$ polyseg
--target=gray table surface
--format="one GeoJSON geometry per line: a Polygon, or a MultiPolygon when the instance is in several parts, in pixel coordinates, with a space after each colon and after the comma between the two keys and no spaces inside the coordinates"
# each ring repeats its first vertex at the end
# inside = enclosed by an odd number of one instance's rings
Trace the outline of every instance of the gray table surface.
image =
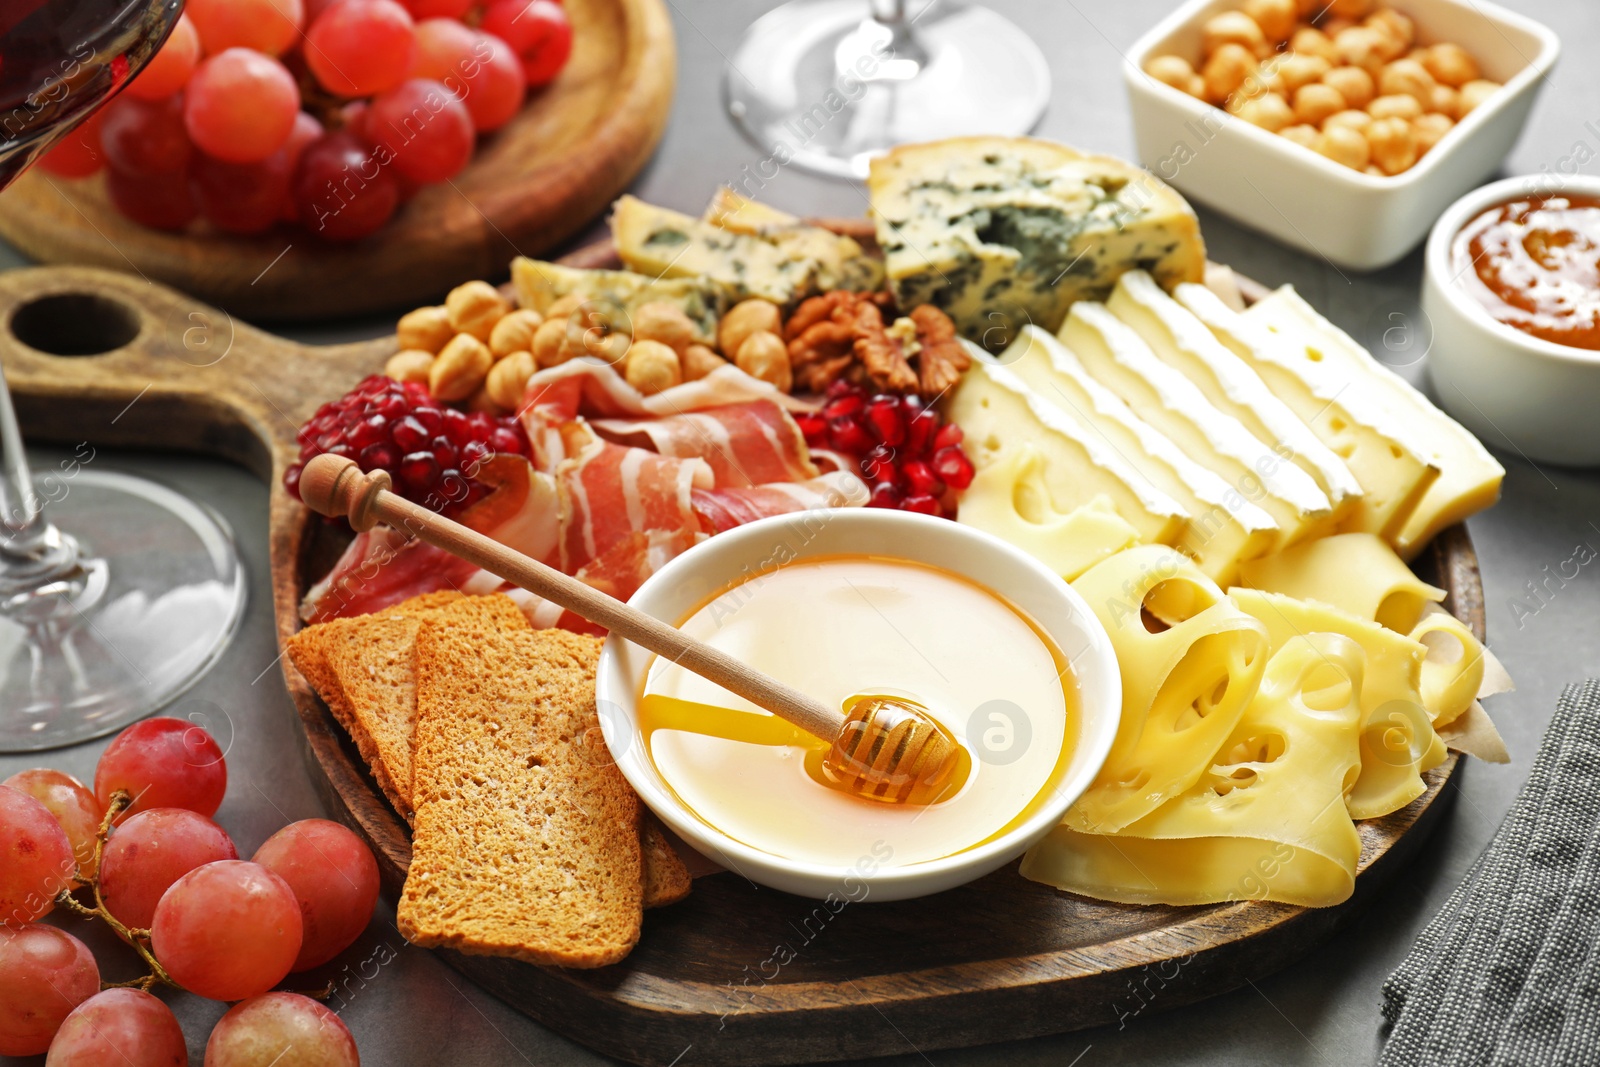
{"type": "MultiPolygon", "coordinates": [[[[1527,591],[1582,545],[1600,547],[1600,480],[1591,474],[1530,464],[1501,442],[1490,441],[1509,469],[1501,503],[1470,523],[1485,573],[1490,643],[1519,683],[1517,692],[1493,699],[1490,710],[1514,752],[1510,766],[1469,765],[1458,778],[1458,803],[1415,860],[1342,934],[1285,969],[1200,1004],[1164,1012],[1158,992],[1147,1010],[1120,1025],[1110,1003],[1101,1029],[954,1051],[917,1050],[915,1032],[905,1034],[905,1055],[885,1063],[980,1067],[1030,1064],[1370,1064],[1378,1051],[1379,985],[1494,831],[1521,785],[1562,686],[1600,671],[1600,578],[1588,568],[1537,603],[1527,591]],[[1515,602],[1538,608],[1535,614],[1513,611],[1515,602]]],[[[299,727],[278,671],[267,572],[267,493],[243,470],[200,458],[124,453],[104,456],[103,464],[167,480],[213,505],[233,525],[251,579],[249,613],[231,649],[177,710],[202,710],[226,725],[231,782],[219,819],[246,854],[286,821],[324,815],[301,757],[299,727]]],[[[346,957],[342,1016],[358,1039],[365,1063],[384,1067],[599,1063],[601,1057],[521,1016],[398,936],[386,902],[365,937],[346,957]]],[[[649,201],[696,212],[719,182],[734,180],[763,157],[734,130],[721,108],[720,81],[725,58],[742,29],[771,4],[746,0],[669,0],[680,48],[678,95],[664,142],[632,190],[649,201]]],[[[1122,53],[1174,0],[989,0],[1042,43],[1054,69],[1054,96],[1039,133],[1088,149],[1131,157],[1134,148],[1119,71],[1122,53]]],[[[1344,273],[1201,211],[1211,255],[1268,284],[1291,282],[1345,329],[1369,340],[1395,322],[1418,323],[1419,255],[1374,275],[1344,273]]],[[[1515,0],[1509,5],[1554,27],[1567,51],[1506,168],[1511,175],[1554,167],[1600,112],[1600,73],[1584,47],[1600,47],[1600,7],[1591,0],[1515,0]]],[[[763,193],[778,207],[809,214],[860,215],[866,206],[862,189],[786,170],[763,193]]],[[[43,761],[88,779],[103,742],[32,758],[0,757],[0,778],[43,761]]],[[[189,1036],[193,1063],[200,1064],[206,1034],[223,1006],[184,995],[170,998],[189,1036]]],[[[301,340],[323,342],[378,335],[389,322],[368,321],[284,330],[301,340]]],[[[1419,352],[1390,357],[1410,376],[1422,370],[1419,352]]],[[[24,262],[8,249],[0,248],[0,267],[24,262]]],[[[679,1061],[688,1067],[697,1059],[693,1047],[679,1061]]]]}

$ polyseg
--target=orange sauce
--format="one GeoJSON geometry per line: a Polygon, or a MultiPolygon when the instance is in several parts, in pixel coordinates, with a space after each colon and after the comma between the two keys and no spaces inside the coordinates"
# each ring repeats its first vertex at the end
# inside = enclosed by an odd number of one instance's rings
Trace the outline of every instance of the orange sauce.
{"type": "Polygon", "coordinates": [[[914,697],[960,742],[965,757],[939,801],[930,805],[892,805],[851,795],[828,784],[819,766],[827,744],[660,658],[650,665],[637,713],[647,751],[670,789],[700,820],[747,845],[788,858],[847,865],[869,850],[894,865],[923,862],[975,848],[1024,822],[1050,800],[1068,768],[1079,731],[1077,685],[1065,655],[1025,612],[968,579],[933,567],[865,556],[841,556],[807,560],[752,576],[709,600],[679,623],[686,631],[746,660],[759,669],[841,707],[865,692],[914,697]],[[1016,750],[989,747],[1018,729],[1016,750]],[[982,712],[990,700],[1004,701],[1001,720],[982,712]]]}
{"type": "Polygon", "coordinates": [[[1558,194],[1510,201],[1483,212],[1464,226],[1452,245],[1452,269],[1460,284],[1497,320],[1533,336],[1565,346],[1600,351],[1600,198],[1573,194],[1558,194]]]}

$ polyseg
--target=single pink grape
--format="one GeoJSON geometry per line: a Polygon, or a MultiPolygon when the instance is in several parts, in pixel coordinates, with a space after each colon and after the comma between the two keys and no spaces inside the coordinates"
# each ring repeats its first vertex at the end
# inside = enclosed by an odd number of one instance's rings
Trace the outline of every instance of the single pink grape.
{"type": "Polygon", "coordinates": [[[49,913],[58,894],[73,885],[75,862],[70,839],[47,807],[33,797],[8,786],[0,786],[0,926],[31,923],[49,913]]]}
{"type": "Polygon", "coordinates": [[[430,19],[419,24],[417,30],[419,54],[414,76],[441,82],[466,105],[474,127],[480,133],[498,129],[518,113],[525,94],[525,80],[519,59],[506,43],[493,35],[478,32],[452,19],[430,19]]]}
{"type": "Polygon", "coordinates": [[[63,772],[46,767],[20,771],[0,784],[16,789],[38,800],[55,818],[65,832],[73,851],[78,871],[91,879],[97,872],[95,853],[99,828],[104,816],[104,808],[91,791],[75,778],[63,772]]]}
{"type": "Polygon", "coordinates": [[[197,67],[189,83],[184,111],[185,128],[196,147],[215,158],[234,163],[260,162],[279,150],[288,139],[301,105],[300,90],[288,70],[274,58],[248,48],[234,47],[210,56],[197,67]]]}
{"type": "Polygon", "coordinates": [[[72,1011],[99,991],[100,976],[94,957],[81,941],[60,929],[40,924],[30,924],[17,927],[0,927],[0,1056],[29,1056],[45,1053],[62,1024],[72,1011]]]}
{"type": "Polygon", "coordinates": [[[125,90],[126,95],[146,100],[166,99],[184,88],[201,58],[201,40],[187,12],[180,17],[172,32],[162,46],[141,71],[130,81],[125,90]]]}
{"type": "Polygon", "coordinates": [[[109,806],[113,793],[123,789],[135,798],[127,814],[155,808],[180,807],[211,817],[221,805],[227,785],[226,761],[220,746],[208,732],[191,722],[173,718],[150,718],[127,728],[112,741],[98,762],[95,775],[95,791],[102,804],[109,806]]]}
{"type": "Polygon", "coordinates": [[[346,129],[328,132],[304,150],[291,189],[294,207],[301,224],[308,232],[331,242],[356,240],[377,231],[394,213],[400,201],[400,187],[392,153],[386,148],[377,150],[346,129]]]}
{"type": "Polygon", "coordinates": [[[165,231],[182,231],[197,216],[197,210],[183,174],[131,175],[112,164],[106,168],[106,187],[108,198],[119,213],[142,226],[165,231]]]}
{"type": "Polygon", "coordinates": [[[316,1001],[298,994],[277,992],[261,995],[232,1007],[217,1023],[206,1046],[205,1067],[274,1067],[285,1048],[294,1048],[294,1067],[359,1067],[360,1059],[354,1039],[336,1014],[316,1001]]]}
{"type": "Polygon", "coordinates": [[[422,184],[441,182],[457,175],[470,161],[475,141],[471,117],[464,103],[438,82],[421,79],[411,79],[374,99],[364,128],[371,143],[386,145],[394,155],[394,167],[405,177],[422,184]]]}
{"type": "Polygon", "coordinates": [[[215,55],[233,47],[249,48],[273,56],[280,55],[300,40],[304,17],[303,0],[187,0],[186,16],[192,19],[207,54],[215,55]]]}
{"type": "Polygon", "coordinates": [[[303,941],[292,970],[301,971],[327,963],[354,942],[368,926],[379,894],[379,869],[371,850],[348,828],[328,820],[312,819],[291,823],[266,840],[252,859],[280,876],[293,889],[302,915],[303,941]]]}
{"type": "Polygon", "coordinates": [[[108,165],[131,177],[168,177],[181,173],[187,166],[193,151],[183,120],[184,96],[180,93],[159,101],[147,101],[125,95],[111,102],[104,110],[100,138],[108,165]]]}
{"type": "Polygon", "coordinates": [[[89,997],[67,1016],[49,1047],[46,1067],[188,1067],[188,1053],[185,1038],[177,1019],[164,1002],[149,993],[129,988],[112,988],[89,997]]]}
{"type": "Polygon", "coordinates": [[[302,931],[300,912],[293,890],[280,877],[258,864],[226,859],[199,867],[180,878],[163,894],[151,926],[151,947],[158,961],[181,986],[199,995],[222,1001],[242,1000],[268,991],[288,974],[300,950],[302,931]]]}
{"type": "Polygon", "coordinates": [[[222,829],[206,817],[185,809],[163,808],[138,813],[117,828],[110,837],[103,855],[100,880],[100,891],[109,912],[130,929],[147,929],[152,924],[158,904],[166,891],[184,875],[208,863],[239,858],[234,844],[222,829]]]}
{"type": "Polygon", "coordinates": [[[303,50],[307,65],[315,78],[327,91],[346,97],[374,96],[397,86],[409,76],[415,60],[416,46],[413,20],[407,10],[394,0],[344,0],[325,10],[311,23],[303,50]]]}

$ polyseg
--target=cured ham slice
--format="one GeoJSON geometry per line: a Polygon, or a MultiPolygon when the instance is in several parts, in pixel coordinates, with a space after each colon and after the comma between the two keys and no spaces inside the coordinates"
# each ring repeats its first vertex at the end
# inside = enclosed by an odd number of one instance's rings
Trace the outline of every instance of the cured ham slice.
{"type": "Polygon", "coordinates": [[[731,365],[720,367],[708,376],[647,396],[630,386],[614,366],[586,356],[535,373],[526,388],[521,414],[540,468],[548,471],[570,454],[564,451],[558,428],[582,415],[595,418],[660,418],[761,399],[789,411],[814,410],[814,405],[791,396],[731,365]]]}
{"type": "Polygon", "coordinates": [[[611,443],[591,436],[586,445],[571,447],[577,435],[568,432],[567,441],[574,454],[557,468],[555,475],[561,490],[560,562],[563,570],[620,599],[627,599],[655,569],[693,545],[700,537],[700,527],[691,506],[691,490],[712,488],[711,468],[701,459],[680,459],[611,443]]]}
{"type": "Polygon", "coordinates": [[[309,590],[301,606],[301,616],[308,624],[377,612],[417,595],[464,586],[477,575],[485,573],[474,565],[427,543],[408,538],[403,532],[381,525],[357,535],[328,574],[309,590]]]}
{"type": "Polygon", "coordinates": [[[716,534],[759,519],[801,510],[865,505],[869,495],[866,485],[856,475],[843,471],[835,471],[803,482],[776,482],[759,486],[705,490],[696,489],[691,493],[693,510],[705,534],[716,534]]]}
{"type": "Polygon", "coordinates": [[[589,425],[602,436],[619,443],[650,448],[664,456],[704,459],[711,468],[718,487],[750,487],[772,482],[794,482],[812,479],[820,473],[809,457],[803,435],[791,415],[770,400],[756,400],[656,419],[596,419],[589,425]]]}

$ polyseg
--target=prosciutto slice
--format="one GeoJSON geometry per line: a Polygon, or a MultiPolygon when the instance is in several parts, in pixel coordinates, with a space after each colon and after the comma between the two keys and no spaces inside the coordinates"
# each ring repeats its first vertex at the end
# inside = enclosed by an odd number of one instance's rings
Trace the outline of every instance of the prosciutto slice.
{"type": "MultiPolygon", "coordinates": [[[[655,569],[693,545],[702,533],[691,505],[693,490],[713,487],[711,468],[701,459],[680,459],[611,443],[592,436],[555,470],[561,495],[560,557],[562,570],[625,601],[655,569]]],[[[567,434],[568,446],[576,435],[567,434]]]]}
{"type": "MultiPolygon", "coordinates": [[[[418,541],[391,527],[381,525],[357,535],[329,573],[307,592],[300,611],[307,624],[378,612],[419,594],[479,584],[472,579],[485,573],[472,564],[424,542],[418,541]]],[[[463,591],[477,592],[482,590],[471,588],[463,591]]],[[[497,584],[500,579],[489,576],[497,584]]]]}
{"type": "Polygon", "coordinates": [[[648,447],[664,456],[704,459],[711,468],[717,487],[750,487],[772,482],[794,482],[812,479],[820,473],[809,457],[803,435],[791,415],[769,400],[756,400],[656,419],[597,419],[589,423],[598,434],[620,443],[648,447]]]}
{"type": "Polygon", "coordinates": [[[869,497],[867,487],[857,475],[842,471],[836,471],[802,482],[776,482],[764,485],[706,490],[696,489],[691,493],[693,510],[703,532],[710,536],[759,519],[801,510],[831,508],[863,505],[869,497]]]}

